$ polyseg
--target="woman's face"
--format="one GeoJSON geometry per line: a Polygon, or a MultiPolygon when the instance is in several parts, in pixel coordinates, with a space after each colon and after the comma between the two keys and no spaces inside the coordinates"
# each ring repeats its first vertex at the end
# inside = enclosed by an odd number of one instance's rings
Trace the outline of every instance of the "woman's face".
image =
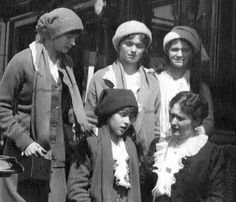
{"type": "Polygon", "coordinates": [[[54,39],[53,40],[53,46],[56,51],[63,53],[68,53],[70,49],[74,46],[75,46],[77,37],[78,37],[78,34],[72,33],[67,33],[54,39]]]}
{"type": "Polygon", "coordinates": [[[168,55],[171,65],[175,68],[186,68],[191,60],[193,56],[193,54],[192,50],[190,46],[187,42],[180,40],[174,40],[170,46],[169,50],[168,51],[168,55]]]}
{"type": "Polygon", "coordinates": [[[181,110],[181,107],[179,103],[177,103],[173,105],[173,106],[170,110],[170,119],[172,135],[179,139],[186,139],[189,137],[194,135],[194,122],[191,116],[189,115],[188,115],[181,110]]]}
{"type": "Polygon", "coordinates": [[[139,35],[134,35],[134,37],[125,39],[120,43],[119,50],[119,57],[122,63],[123,62],[125,64],[137,64],[140,60],[142,57],[143,53],[145,50],[145,45],[140,39],[139,35]]]}

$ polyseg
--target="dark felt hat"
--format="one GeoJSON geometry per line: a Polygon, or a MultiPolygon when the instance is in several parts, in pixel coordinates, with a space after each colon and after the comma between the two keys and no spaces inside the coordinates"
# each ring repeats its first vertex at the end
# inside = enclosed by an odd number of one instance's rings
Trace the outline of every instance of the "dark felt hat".
{"type": "Polygon", "coordinates": [[[117,112],[123,108],[128,107],[134,107],[138,109],[138,107],[136,99],[132,91],[127,89],[104,89],[101,93],[95,109],[95,114],[100,118],[104,118],[109,116],[117,112]]]}

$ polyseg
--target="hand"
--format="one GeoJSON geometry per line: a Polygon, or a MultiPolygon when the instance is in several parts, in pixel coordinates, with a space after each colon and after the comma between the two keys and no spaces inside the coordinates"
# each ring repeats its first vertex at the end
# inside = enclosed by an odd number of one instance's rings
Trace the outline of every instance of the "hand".
{"type": "Polygon", "coordinates": [[[43,157],[45,153],[46,155],[47,151],[41,147],[38,143],[34,142],[32,143],[26,147],[26,148],[22,153],[22,155],[25,155],[26,157],[31,156],[38,156],[43,157]]]}

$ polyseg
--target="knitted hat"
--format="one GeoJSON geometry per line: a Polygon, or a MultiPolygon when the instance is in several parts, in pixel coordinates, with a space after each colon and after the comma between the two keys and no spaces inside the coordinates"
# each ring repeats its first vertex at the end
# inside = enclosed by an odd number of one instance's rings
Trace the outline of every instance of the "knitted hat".
{"type": "Polygon", "coordinates": [[[193,46],[194,50],[195,53],[199,52],[201,47],[201,40],[196,30],[190,27],[184,26],[175,26],[169,33],[168,32],[164,38],[163,43],[163,49],[166,53],[166,47],[168,43],[176,39],[184,39],[190,43],[193,46]]]}
{"type": "Polygon", "coordinates": [[[206,61],[209,60],[209,57],[204,46],[203,45],[201,41],[201,39],[196,30],[190,27],[186,26],[175,26],[170,32],[165,35],[163,42],[163,48],[164,52],[167,52],[166,48],[167,44],[176,39],[184,39],[190,43],[194,49],[194,54],[198,53],[200,50],[201,59],[202,61],[206,61]]]}
{"type": "Polygon", "coordinates": [[[101,93],[95,109],[95,114],[100,118],[108,117],[108,116],[113,114],[117,112],[123,108],[128,107],[135,107],[138,111],[138,107],[136,99],[132,91],[127,89],[104,89],[101,93]]]}
{"type": "Polygon", "coordinates": [[[149,38],[149,42],[147,48],[151,45],[152,41],[152,36],[151,32],[146,26],[146,25],[141,22],[133,20],[122,23],[119,27],[118,27],[112,40],[114,47],[117,52],[119,52],[119,47],[118,47],[120,42],[123,37],[133,34],[140,34],[138,33],[144,34],[149,38]]]}
{"type": "Polygon", "coordinates": [[[81,20],[75,12],[67,8],[57,8],[48,13],[46,13],[40,17],[36,26],[36,29],[42,38],[48,39],[52,39],[56,37],[60,36],[68,32],[76,30],[81,30],[83,29],[83,25],[81,20]]]}

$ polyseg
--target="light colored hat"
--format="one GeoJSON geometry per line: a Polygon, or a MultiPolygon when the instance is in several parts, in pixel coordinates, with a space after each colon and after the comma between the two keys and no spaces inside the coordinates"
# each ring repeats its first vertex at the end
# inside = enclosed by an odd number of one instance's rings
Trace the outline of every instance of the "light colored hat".
{"type": "Polygon", "coordinates": [[[167,44],[176,39],[184,39],[187,41],[193,46],[195,53],[199,52],[201,44],[201,40],[198,34],[195,29],[194,29],[190,27],[184,26],[175,26],[169,33],[168,32],[164,38],[163,43],[163,49],[166,53],[166,48],[167,44]]]}
{"type": "Polygon", "coordinates": [[[196,30],[190,27],[186,26],[175,26],[170,32],[165,35],[163,42],[163,48],[164,52],[167,52],[166,48],[167,46],[167,44],[176,39],[184,39],[190,43],[194,49],[194,54],[198,53],[200,50],[201,55],[201,59],[204,61],[209,60],[209,58],[203,45],[201,39],[196,30]]]}
{"type": "Polygon", "coordinates": [[[78,30],[83,30],[83,25],[81,20],[75,12],[70,9],[66,8],[57,8],[48,13],[46,13],[40,17],[36,26],[37,31],[41,37],[42,38],[48,39],[52,39],[59,36],[71,31],[78,30]]]}
{"type": "Polygon", "coordinates": [[[150,47],[150,46],[152,42],[152,36],[151,32],[144,23],[138,21],[132,20],[130,21],[128,21],[121,24],[117,29],[114,36],[113,36],[112,40],[115,50],[118,52],[120,40],[126,36],[133,34],[140,34],[138,33],[144,34],[149,38],[149,42],[147,47],[146,48],[150,47]]]}

